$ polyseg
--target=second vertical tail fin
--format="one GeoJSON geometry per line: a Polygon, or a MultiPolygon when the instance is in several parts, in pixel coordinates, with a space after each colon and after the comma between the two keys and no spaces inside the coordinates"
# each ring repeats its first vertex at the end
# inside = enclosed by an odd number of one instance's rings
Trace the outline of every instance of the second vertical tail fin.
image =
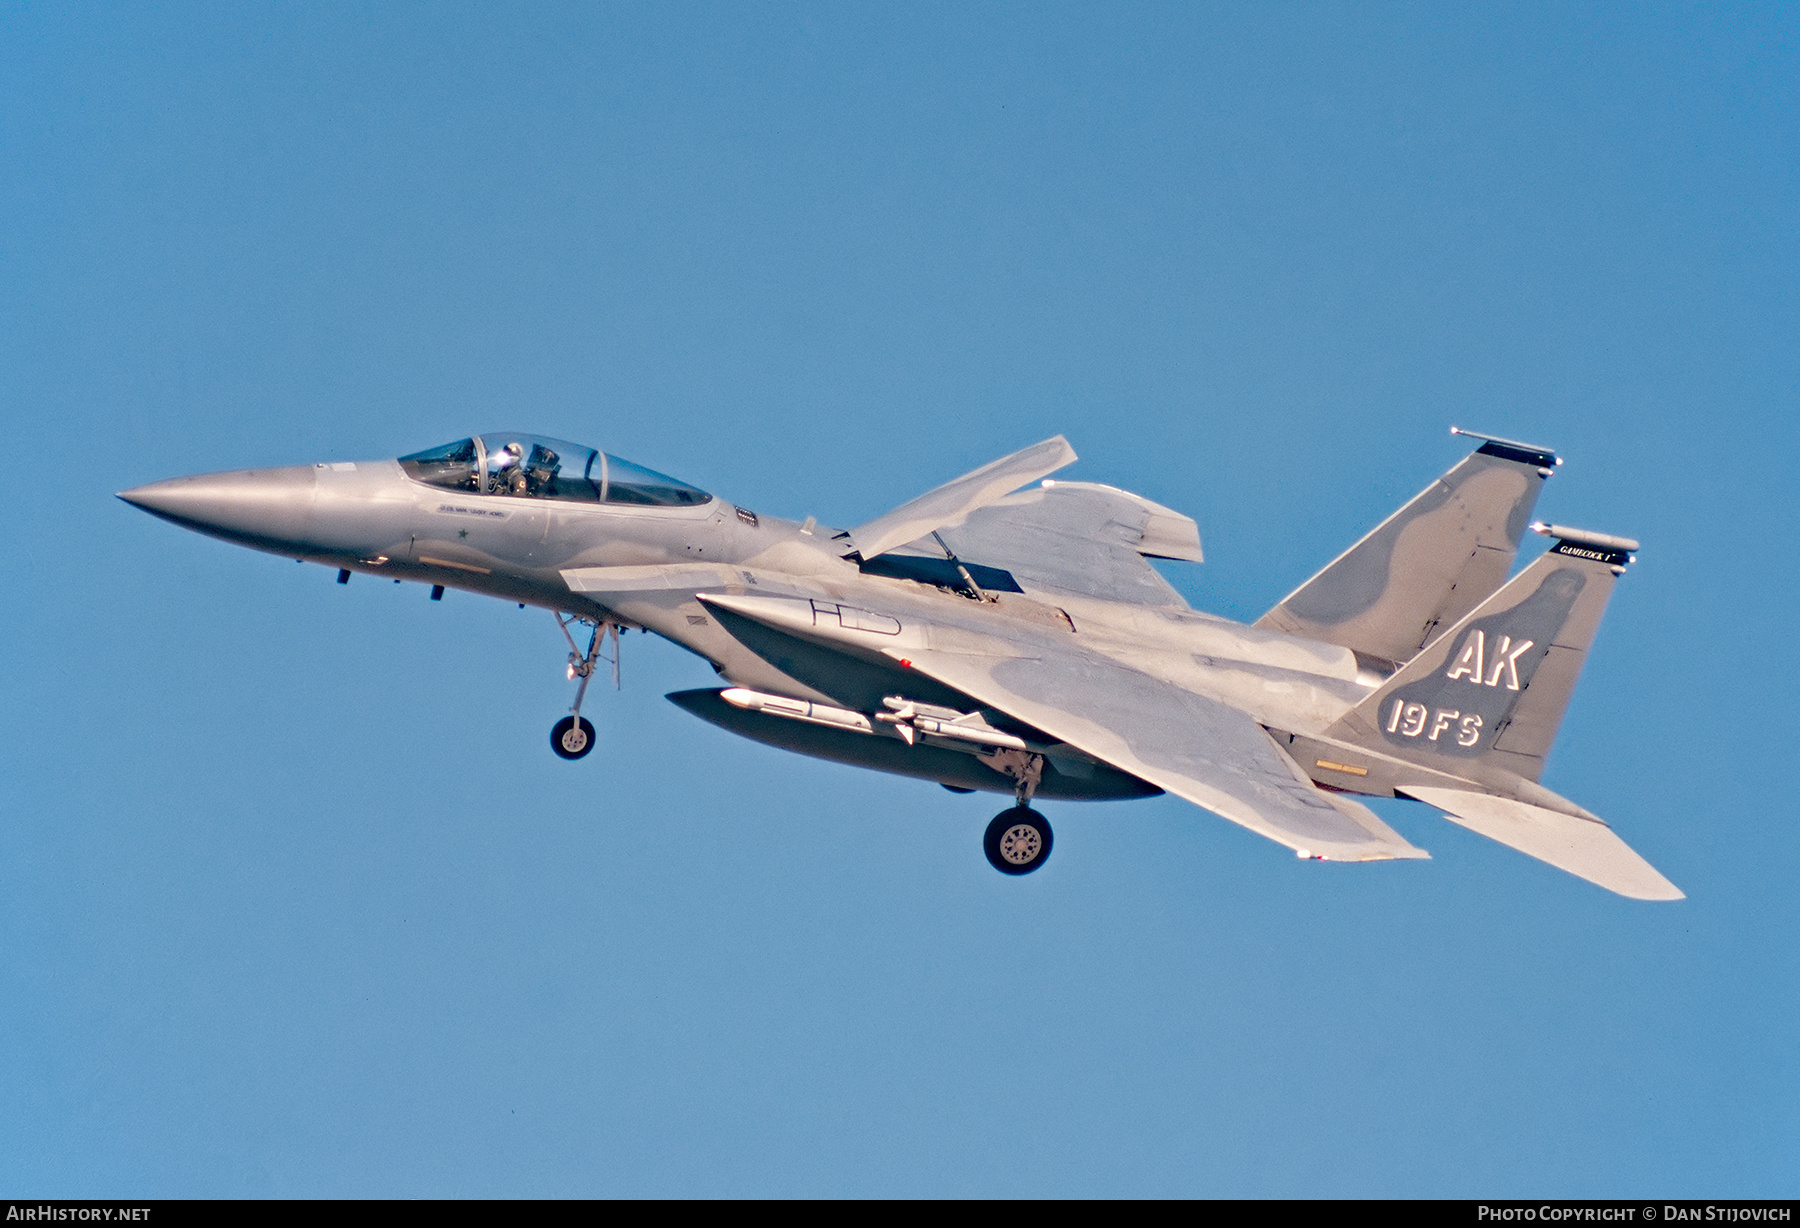
{"type": "Polygon", "coordinates": [[[1421,652],[1327,732],[1329,736],[1457,774],[1459,766],[1475,759],[1533,781],[1538,781],[1613,587],[1639,544],[1632,540],[1555,526],[1533,526],[1557,539],[1554,547],[1421,652]]]}

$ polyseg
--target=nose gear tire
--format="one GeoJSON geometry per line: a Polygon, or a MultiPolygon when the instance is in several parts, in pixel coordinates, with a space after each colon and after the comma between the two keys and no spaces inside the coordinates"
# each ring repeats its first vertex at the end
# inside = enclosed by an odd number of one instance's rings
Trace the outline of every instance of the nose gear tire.
{"type": "Polygon", "coordinates": [[[587,719],[570,716],[562,719],[553,726],[550,739],[552,747],[557,755],[568,760],[580,759],[592,750],[596,737],[594,727],[587,719]]]}
{"type": "Polygon", "coordinates": [[[1049,856],[1053,842],[1053,834],[1050,826],[1043,816],[1028,806],[1020,805],[1003,812],[993,819],[986,830],[983,847],[990,864],[1002,873],[1016,876],[1030,873],[1040,867],[1049,856]]]}

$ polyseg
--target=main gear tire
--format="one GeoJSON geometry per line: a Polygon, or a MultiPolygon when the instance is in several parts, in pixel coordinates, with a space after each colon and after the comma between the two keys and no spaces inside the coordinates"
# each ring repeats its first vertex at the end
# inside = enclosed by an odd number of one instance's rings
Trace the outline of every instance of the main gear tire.
{"type": "Polygon", "coordinates": [[[1002,873],[1016,876],[1030,873],[1041,867],[1052,851],[1053,831],[1042,815],[1028,806],[1020,805],[998,814],[988,825],[983,842],[984,851],[991,865],[1002,873]]]}
{"type": "Polygon", "coordinates": [[[559,756],[567,760],[577,760],[587,755],[593,748],[596,738],[594,726],[587,719],[568,716],[557,722],[552,729],[550,739],[553,750],[559,756]]]}

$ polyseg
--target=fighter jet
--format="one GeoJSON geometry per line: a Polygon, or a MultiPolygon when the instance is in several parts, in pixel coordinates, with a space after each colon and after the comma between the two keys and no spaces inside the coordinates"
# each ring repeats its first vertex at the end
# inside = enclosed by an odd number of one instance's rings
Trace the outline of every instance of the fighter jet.
{"type": "Polygon", "coordinates": [[[1416,799],[1463,826],[1621,895],[1655,901],[1683,896],[1597,816],[1538,783],[1608,599],[1639,543],[1619,536],[1535,523],[1552,545],[1508,580],[1543,483],[1561,462],[1550,449],[1463,431],[1480,446],[1249,626],[1191,608],[1149,560],[1203,561],[1199,530],[1191,518],[1115,486],[1050,478],[1077,458],[1061,435],[997,460],[852,529],[769,517],[595,448],[517,432],[492,432],[387,460],[228,472],[151,482],[118,497],[168,521],[245,546],[335,568],[339,584],[357,573],[476,593],[553,611],[566,643],[575,702],[550,733],[553,752],[570,761],[589,754],[596,732],[580,710],[597,667],[616,663],[622,630],[657,633],[707,660],[727,686],[671,693],[673,703],[720,727],[775,748],[1013,799],[985,830],[986,858],[1004,875],[1030,874],[1050,856],[1054,832],[1032,801],[1118,799],[1170,793],[1311,859],[1362,862],[1426,857],[1356,797],[1416,799]]]}

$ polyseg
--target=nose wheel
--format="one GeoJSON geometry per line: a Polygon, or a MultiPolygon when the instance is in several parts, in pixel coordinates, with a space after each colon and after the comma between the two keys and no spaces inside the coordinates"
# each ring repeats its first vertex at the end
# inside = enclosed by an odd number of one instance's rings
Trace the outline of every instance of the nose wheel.
{"type": "Polygon", "coordinates": [[[1053,842],[1053,831],[1042,815],[1029,807],[1021,804],[999,814],[989,824],[984,837],[984,852],[995,869],[1005,874],[1017,876],[1030,873],[1039,868],[1049,856],[1053,842]]]}
{"type": "Polygon", "coordinates": [[[585,757],[592,749],[596,738],[594,726],[585,718],[572,715],[563,718],[554,725],[551,734],[551,745],[557,755],[569,761],[585,757]]]}
{"type": "Polygon", "coordinates": [[[619,684],[619,626],[609,621],[591,623],[593,629],[586,652],[581,651],[570,631],[572,624],[590,621],[572,616],[567,619],[556,613],[558,624],[569,644],[568,678],[580,680],[570,713],[553,726],[550,739],[553,751],[566,761],[584,758],[592,749],[596,740],[595,727],[579,713],[598,660],[606,660],[611,664],[615,689],[619,684]],[[600,646],[609,633],[612,641],[613,652],[610,658],[601,657],[600,646]]]}

